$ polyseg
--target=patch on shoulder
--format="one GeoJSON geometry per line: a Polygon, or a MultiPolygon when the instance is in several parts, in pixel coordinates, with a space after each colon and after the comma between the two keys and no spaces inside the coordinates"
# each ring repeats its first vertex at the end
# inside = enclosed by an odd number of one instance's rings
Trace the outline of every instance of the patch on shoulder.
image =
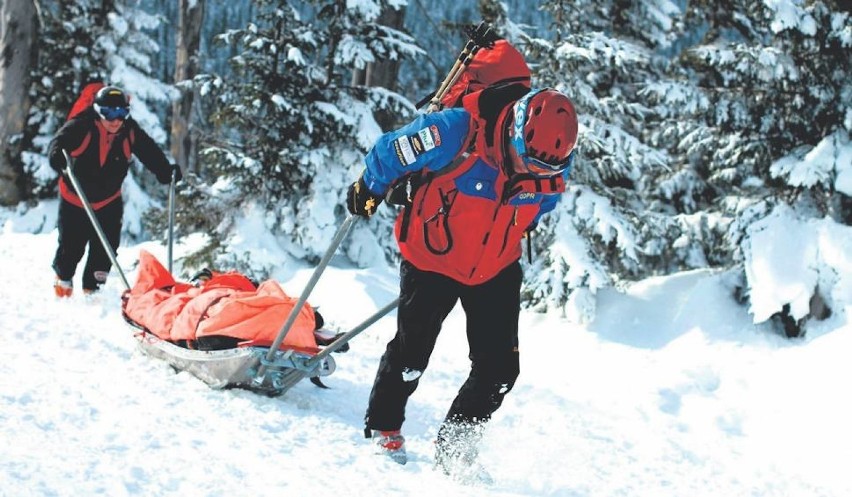
{"type": "MultiPolygon", "coordinates": [[[[430,128],[425,128],[418,131],[418,137],[420,142],[422,142],[424,151],[428,151],[435,148],[436,144],[433,138],[433,134],[430,128]]],[[[435,126],[431,126],[436,128],[435,126]]]]}
{"type": "Polygon", "coordinates": [[[432,136],[435,146],[440,146],[441,144],[441,138],[438,127],[436,125],[432,125],[428,128],[432,136]]]}
{"type": "Polygon", "coordinates": [[[401,136],[393,142],[394,150],[403,167],[410,165],[416,162],[416,157],[411,140],[408,136],[401,136]]]}

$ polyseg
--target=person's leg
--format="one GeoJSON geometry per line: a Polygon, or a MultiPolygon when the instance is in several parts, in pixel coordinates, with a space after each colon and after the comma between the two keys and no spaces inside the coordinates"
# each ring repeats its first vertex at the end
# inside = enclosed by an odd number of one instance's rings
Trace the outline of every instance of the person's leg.
{"type": "Polygon", "coordinates": [[[467,330],[472,368],[469,376],[453,402],[438,432],[438,450],[450,453],[454,457],[462,457],[469,460],[476,457],[476,445],[481,435],[481,428],[501,405],[504,397],[512,388],[519,373],[518,326],[522,272],[519,263],[514,263],[488,282],[474,287],[467,287],[460,298],[467,317],[467,330]]]}
{"type": "Polygon", "coordinates": [[[365,420],[367,430],[391,431],[400,429],[404,420],[405,407],[409,397],[417,387],[420,376],[426,368],[443,322],[457,301],[459,284],[451,279],[436,273],[421,271],[406,261],[401,264],[400,302],[398,310],[398,329],[396,335],[388,344],[385,352],[381,359],[370,397],[365,420]]]}
{"type": "Polygon", "coordinates": [[[90,231],[89,223],[84,210],[60,199],[59,204],[57,223],[58,233],[58,244],[52,266],[57,278],[64,281],[72,281],[77,266],[83,256],[90,231]]]}
{"type": "MultiPolygon", "coordinates": [[[[105,281],[112,265],[111,261],[100,240],[94,228],[91,227],[89,241],[89,253],[82,279],[83,290],[92,291],[98,290],[105,281]]],[[[112,249],[116,253],[119,246],[122,223],[123,205],[122,200],[118,199],[96,211],[96,217],[112,249]]],[[[87,223],[91,225],[91,221],[87,219],[87,223]]]]}

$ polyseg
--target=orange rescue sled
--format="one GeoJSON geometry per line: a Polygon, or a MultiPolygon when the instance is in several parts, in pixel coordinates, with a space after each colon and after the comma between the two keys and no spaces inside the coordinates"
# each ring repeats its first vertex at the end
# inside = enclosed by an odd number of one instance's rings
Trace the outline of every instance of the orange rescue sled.
{"type": "Polygon", "coordinates": [[[126,321],[138,331],[139,346],[144,353],[166,361],[178,370],[187,371],[214,388],[240,387],[270,395],[280,395],[307,376],[321,386],[317,378],[334,373],[335,361],[327,354],[320,354],[329,337],[327,333],[317,329],[317,315],[310,305],[303,305],[277,351],[268,359],[270,348],[282,326],[297,303],[297,299],[288,296],[276,281],[268,280],[257,285],[239,273],[212,273],[210,278],[195,284],[177,282],[165,267],[150,253],[141,250],[137,281],[122,297],[122,310],[126,321]],[[256,375],[262,365],[265,375],[256,375]]]}

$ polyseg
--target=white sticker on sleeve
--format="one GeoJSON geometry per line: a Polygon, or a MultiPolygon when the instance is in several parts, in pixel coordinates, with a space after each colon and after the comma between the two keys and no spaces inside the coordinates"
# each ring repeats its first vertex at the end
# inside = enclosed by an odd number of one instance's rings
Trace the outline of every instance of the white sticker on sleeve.
{"type": "Polygon", "coordinates": [[[435,143],[432,137],[432,133],[430,132],[429,128],[425,128],[418,131],[418,135],[423,143],[425,151],[429,151],[435,147],[435,143]]]}
{"type": "Polygon", "coordinates": [[[410,141],[407,136],[400,136],[396,141],[398,145],[399,150],[402,154],[404,161],[404,165],[410,165],[416,162],[416,156],[414,152],[410,141]]]}

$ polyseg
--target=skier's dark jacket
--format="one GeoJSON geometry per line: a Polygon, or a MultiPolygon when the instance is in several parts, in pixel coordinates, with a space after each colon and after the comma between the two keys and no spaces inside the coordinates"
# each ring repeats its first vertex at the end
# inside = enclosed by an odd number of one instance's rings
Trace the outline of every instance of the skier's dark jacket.
{"type": "MultiPolygon", "coordinates": [[[[138,124],[132,117],[128,117],[117,133],[113,135],[111,143],[98,115],[93,108],[89,108],[67,121],[59,130],[49,146],[49,161],[52,168],[61,173],[67,164],[61,150],[66,149],[74,159],[73,171],[89,201],[96,210],[121,197],[121,185],[127,174],[132,154],[136,155],[147,169],[153,172],[161,182],[168,182],[172,169],[165,155],[153,140],[138,124]]],[[[62,198],[74,205],[82,207],[82,203],[67,178],[60,176],[59,187],[62,198]]]]}
{"type": "Polygon", "coordinates": [[[419,269],[443,274],[464,284],[477,285],[490,279],[521,257],[521,241],[526,229],[537,222],[543,214],[553,209],[565,187],[569,169],[558,177],[544,178],[508,172],[511,168],[505,147],[512,104],[529,90],[518,85],[495,89],[491,88],[466,95],[462,107],[420,116],[407,126],[382,136],[365,158],[366,168],[363,177],[369,190],[380,197],[395,181],[414,172],[421,180],[411,200],[397,219],[395,231],[402,256],[419,269]]]}

